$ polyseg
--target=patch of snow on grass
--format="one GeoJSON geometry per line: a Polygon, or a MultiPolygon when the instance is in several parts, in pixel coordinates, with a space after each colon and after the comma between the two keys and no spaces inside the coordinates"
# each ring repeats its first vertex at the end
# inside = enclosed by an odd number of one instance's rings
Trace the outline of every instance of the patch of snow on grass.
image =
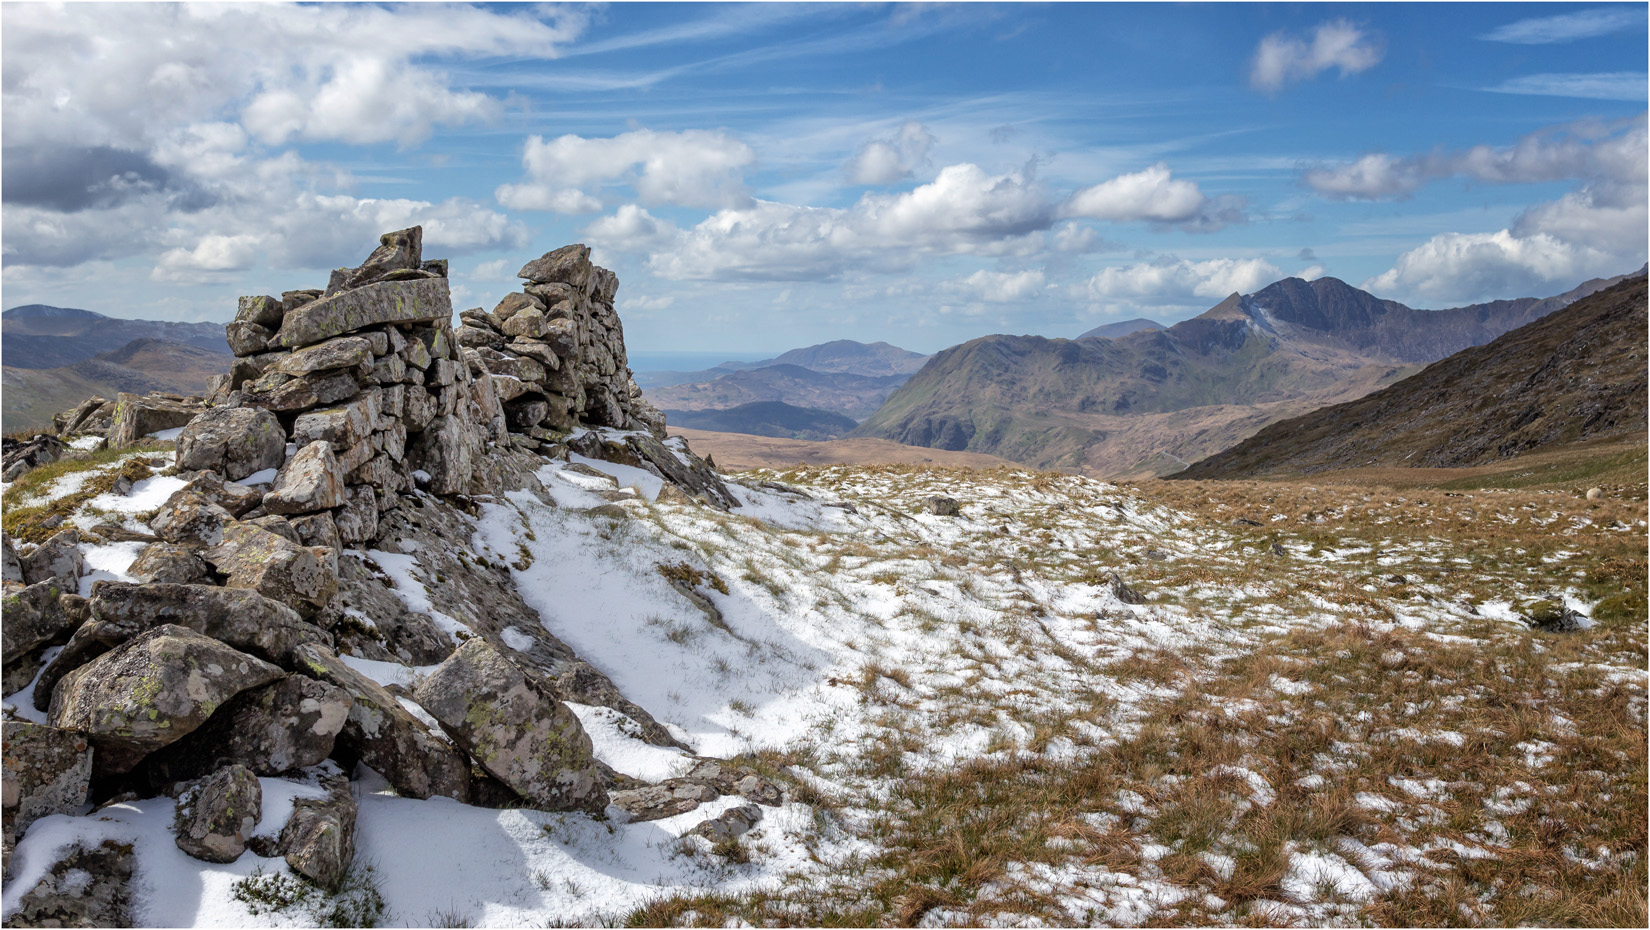
{"type": "Polygon", "coordinates": [[[678,749],[652,745],[641,739],[638,725],[627,716],[608,707],[569,702],[564,702],[572,710],[591,739],[596,758],[621,773],[650,782],[656,782],[686,774],[695,762],[692,756],[678,749]]]}

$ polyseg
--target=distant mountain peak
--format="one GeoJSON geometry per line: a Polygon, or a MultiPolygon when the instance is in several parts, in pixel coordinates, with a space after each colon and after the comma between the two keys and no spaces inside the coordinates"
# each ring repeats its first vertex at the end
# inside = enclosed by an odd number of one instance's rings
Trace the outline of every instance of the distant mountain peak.
{"type": "Polygon", "coordinates": [[[0,317],[7,321],[79,319],[109,319],[106,315],[83,309],[59,307],[40,304],[28,304],[8,309],[0,313],[0,317]]]}

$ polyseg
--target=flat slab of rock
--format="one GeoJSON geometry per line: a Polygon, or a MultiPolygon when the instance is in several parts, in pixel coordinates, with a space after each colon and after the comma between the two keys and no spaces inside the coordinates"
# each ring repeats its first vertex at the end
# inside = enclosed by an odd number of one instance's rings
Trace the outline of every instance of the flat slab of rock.
{"type": "Polygon", "coordinates": [[[700,783],[672,779],[659,784],[612,792],[610,802],[629,813],[633,821],[651,821],[691,811],[706,801],[713,800],[720,796],[716,789],[700,783]]]}
{"type": "Polygon", "coordinates": [[[176,624],[282,666],[291,666],[293,649],[304,644],[331,645],[331,637],[323,630],[306,622],[292,609],[254,591],[205,585],[155,583],[139,585],[100,581],[93,589],[90,605],[92,619],[109,625],[128,637],[163,624],[176,624]]]}
{"type": "Polygon", "coordinates": [[[403,707],[394,695],[353,669],[324,647],[305,645],[296,650],[302,672],[343,689],[353,701],[337,741],[346,754],[382,774],[402,795],[421,799],[439,795],[463,801],[469,800],[469,759],[403,707]]]}
{"type": "Polygon", "coordinates": [[[292,609],[303,617],[312,616],[329,602],[338,589],[336,550],[306,547],[258,526],[239,523],[226,528],[219,544],[202,551],[203,558],[226,577],[225,588],[251,590],[292,609]]]}
{"type": "Polygon", "coordinates": [[[200,404],[188,404],[163,398],[122,392],[117,395],[112,421],[107,438],[110,448],[118,448],[136,443],[151,433],[185,426],[192,419],[204,409],[200,404]]]}
{"type": "Polygon", "coordinates": [[[742,805],[726,811],[717,817],[706,821],[688,831],[689,835],[702,836],[714,843],[720,841],[735,838],[747,832],[762,819],[762,810],[754,805],[742,805]]]}
{"type": "Polygon", "coordinates": [[[447,319],[451,313],[451,300],[447,279],[436,277],[368,284],[328,296],[294,309],[286,314],[276,341],[283,348],[298,348],[368,327],[392,323],[430,322],[447,319]]]}
{"type": "Polygon", "coordinates": [[[99,775],[127,772],[146,755],[187,735],[206,721],[214,711],[240,692],[283,677],[281,669],[186,628],[168,623],[144,633],[63,677],[54,691],[48,718],[52,726],[86,733],[94,747],[94,774],[99,775]]]}
{"type": "Polygon", "coordinates": [[[262,787],[253,772],[241,765],[230,765],[192,785],[178,798],[174,826],[175,842],[179,849],[194,858],[213,863],[233,863],[246,849],[247,844],[262,816],[262,787]]]}
{"type": "Polygon", "coordinates": [[[590,741],[572,710],[530,682],[524,673],[497,649],[478,636],[465,643],[419,684],[414,697],[471,757],[497,779],[530,802],[546,810],[602,810],[609,802],[590,741]]]}

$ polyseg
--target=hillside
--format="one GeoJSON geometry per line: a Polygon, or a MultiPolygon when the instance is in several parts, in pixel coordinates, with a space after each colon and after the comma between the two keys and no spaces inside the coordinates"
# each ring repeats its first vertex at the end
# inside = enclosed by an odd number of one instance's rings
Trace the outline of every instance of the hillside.
{"type": "Polygon", "coordinates": [[[909,375],[920,369],[929,357],[881,341],[868,344],[846,339],[842,339],[807,347],[790,350],[774,358],[750,363],[730,362],[717,367],[732,370],[748,370],[780,365],[794,365],[820,372],[842,373],[872,376],[909,375]]]}
{"type": "Polygon", "coordinates": [[[62,367],[41,368],[13,365],[13,360],[23,361],[24,352],[14,348],[10,334],[4,336],[6,365],[1,370],[3,425],[6,431],[50,425],[52,415],[71,408],[92,394],[112,399],[120,392],[146,393],[155,391],[188,395],[205,393],[210,379],[228,369],[231,356],[198,346],[146,338],[134,340],[112,351],[97,354],[62,367]]]}
{"type": "Polygon", "coordinates": [[[866,439],[839,439],[816,441],[759,436],[742,433],[708,431],[680,426],[672,422],[668,433],[687,439],[698,453],[714,460],[719,469],[745,469],[840,465],[873,466],[910,465],[983,469],[1018,466],[1004,459],[977,453],[956,452],[897,444],[886,440],[866,439]]]}
{"type": "Polygon", "coordinates": [[[722,409],[682,410],[664,409],[669,423],[700,430],[718,431],[803,440],[826,440],[836,438],[852,430],[857,424],[854,419],[828,411],[795,406],[778,401],[759,401],[722,409]]]}
{"type": "Polygon", "coordinates": [[[1145,330],[1161,330],[1167,328],[1161,324],[1154,321],[1142,318],[1132,320],[1105,324],[1087,331],[1076,337],[1077,339],[1106,338],[1117,338],[1145,330]]]}
{"type": "Polygon", "coordinates": [[[691,411],[727,409],[757,402],[775,402],[827,411],[858,421],[872,414],[907,378],[904,374],[877,375],[818,371],[798,365],[786,363],[720,374],[713,379],[647,390],[647,397],[654,405],[666,410],[691,411]]]}
{"type": "Polygon", "coordinates": [[[1174,478],[1224,478],[1311,474],[1329,469],[1375,467],[1435,468],[1473,466],[1578,442],[1641,435],[1646,431],[1646,282],[1642,275],[1599,292],[1481,346],[1466,349],[1374,394],[1270,425],[1241,444],[1199,462],[1174,478]]]}
{"type": "Polygon", "coordinates": [[[999,335],[983,337],[938,353],[853,434],[911,444],[990,453],[1035,466],[1080,468],[1103,476],[1137,472],[1144,462],[1156,461],[1162,474],[1177,460],[1195,461],[1250,435],[1230,429],[1239,421],[1248,430],[1325,405],[1353,399],[1406,376],[1417,368],[1545,315],[1618,279],[1591,281],[1567,293],[1544,299],[1527,298],[1438,311],[1417,310],[1377,298],[1331,277],[1314,280],[1286,279],[1248,296],[1234,294],[1200,316],[1159,331],[1143,330],[1119,338],[1071,340],[999,335]]]}
{"type": "Polygon", "coordinates": [[[99,354],[118,350],[135,340],[146,339],[183,344],[227,354],[229,350],[222,323],[192,323],[116,318],[86,310],[34,304],[9,309],[0,314],[0,338],[4,338],[4,363],[10,367],[44,369],[65,367],[99,354]]]}

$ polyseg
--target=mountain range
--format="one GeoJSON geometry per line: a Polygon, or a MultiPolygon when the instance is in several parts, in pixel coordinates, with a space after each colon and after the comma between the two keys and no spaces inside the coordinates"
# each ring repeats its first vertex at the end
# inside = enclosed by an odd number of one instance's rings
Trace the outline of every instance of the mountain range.
{"type": "Polygon", "coordinates": [[[0,332],[4,338],[5,364],[9,367],[43,369],[65,367],[99,354],[118,350],[135,340],[146,339],[194,346],[226,355],[230,352],[222,323],[193,323],[115,318],[89,310],[32,304],[9,309],[0,314],[0,332]]]}
{"type": "Polygon", "coordinates": [[[1245,439],[1269,423],[1362,396],[1412,374],[1421,367],[1540,318],[1623,279],[1594,279],[1556,297],[1505,300],[1440,311],[1417,310],[1370,294],[1334,278],[1284,279],[1250,295],[1233,294],[1203,314],[1162,330],[1144,329],[1114,338],[1049,339],[1035,336],[988,335],[938,353],[850,435],[947,449],[989,453],[1034,466],[1075,468],[1107,476],[1169,473],[1245,439]]]}
{"type": "Polygon", "coordinates": [[[50,425],[52,415],[71,408],[93,394],[113,399],[118,392],[145,393],[156,391],[188,395],[205,393],[210,378],[227,370],[233,357],[195,345],[145,338],[133,340],[114,350],[86,357],[65,366],[42,368],[9,364],[23,355],[12,344],[13,335],[4,335],[6,365],[0,371],[0,382],[4,388],[4,403],[0,418],[6,431],[50,425]]]}
{"type": "Polygon", "coordinates": [[[1351,467],[1468,467],[1575,443],[1636,436],[1646,433],[1647,335],[1646,278],[1640,275],[1605,289],[1484,344],[1457,353],[1396,384],[1356,400],[1271,424],[1244,442],[1192,465],[1174,478],[1242,478],[1306,474],[1351,467]]]}

